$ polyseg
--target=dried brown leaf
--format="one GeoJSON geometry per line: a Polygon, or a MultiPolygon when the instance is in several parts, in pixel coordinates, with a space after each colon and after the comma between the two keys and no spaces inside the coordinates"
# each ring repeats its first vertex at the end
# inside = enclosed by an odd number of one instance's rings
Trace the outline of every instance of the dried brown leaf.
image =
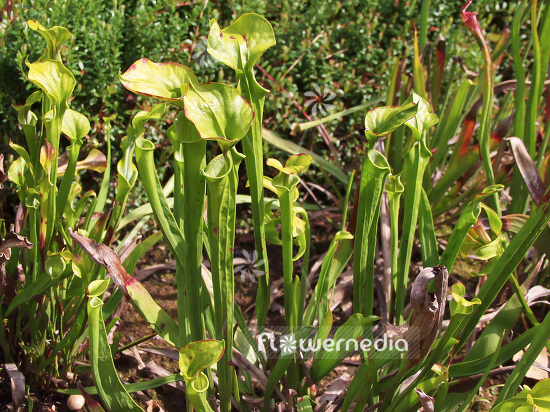
{"type": "Polygon", "coordinates": [[[405,334],[409,349],[408,353],[409,359],[409,367],[414,366],[424,358],[428,353],[440,330],[445,310],[447,289],[448,287],[448,270],[443,266],[435,266],[437,267],[423,269],[416,278],[412,286],[410,299],[413,310],[410,321],[409,328],[405,334]],[[431,279],[434,279],[434,287],[433,292],[428,291],[431,279]]]}
{"type": "MultiPolygon", "coordinates": [[[[77,162],[76,167],[76,171],[85,170],[87,169],[96,171],[102,173],[106,170],[107,162],[105,155],[97,149],[92,149],[86,158],[82,160],[77,162]]],[[[57,172],[59,177],[63,176],[67,168],[68,161],[68,157],[62,155],[59,159],[58,171],[57,172]]]]}
{"type": "Polygon", "coordinates": [[[532,197],[534,201],[539,206],[543,200],[545,193],[546,195],[547,188],[543,182],[536,165],[531,158],[522,140],[516,137],[511,137],[506,139],[510,144],[516,163],[532,197]]]}
{"type": "Polygon", "coordinates": [[[322,410],[326,412],[336,410],[334,403],[337,399],[347,392],[349,386],[351,382],[352,378],[349,374],[345,373],[344,374],[337,379],[338,380],[333,381],[317,401],[317,406],[315,409],[316,412],[322,410]]]}
{"type": "Polygon", "coordinates": [[[418,411],[427,412],[435,412],[434,402],[434,398],[428,395],[418,388],[414,388],[419,397],[422,408],[418,411]]]}
{"type": "Polygon", "coordinates": [[[16,407],[22,405],[26,398],[25,391],[25,378],[23,374],[19,371],[16,365],[12,363],[9,363],[4,365],[7,374],[10,380],[11,389],[11,393],[13,401],[16,407]]]}
{"type": "Polygon", "coordinates": [[[126,285],[132,278],[125,270],[117,254],[107,246],[101,243],[97,243],[93,240],[86,237],[69,229],[69,234],[73,239],[92,259],[96,263],[106,268],[108,274],[116,285],[124,294],[128,299],[130,297],[126,288],[126,285]]]}
{"type": "Polygon", "coordinates": [[[0,189],[3,189],[3,183],[7,178],[4,172],[4,155],[2,154],[0,154],[0,189]]]}
{"type": "Polygon", "coordinates": [[[147,405],[147,412],[163,412],[165,411],[161,408],[156,399],[152,399],[146,403],[147,405]]]}
{"type": "Polygon", "coordinates": [[[0,239],[0,266],[3,266],[10,259],[11,255],[11,248],[17,247],[18,248],[23,248],[30,249],[35,245],[31,243],[25,238],[19,235],[12,230],[11,229],[3,240],[0,239]]]}

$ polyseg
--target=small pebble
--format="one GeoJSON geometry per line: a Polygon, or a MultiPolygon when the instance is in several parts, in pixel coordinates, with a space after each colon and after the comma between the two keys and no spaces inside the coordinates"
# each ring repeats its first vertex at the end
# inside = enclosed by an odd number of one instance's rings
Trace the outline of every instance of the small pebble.
{"type": "Polygon", "coordinates": [[[70,410],[75,411],[81,410],[85,405],[85,400],[83,396],[81,395],[70,395],[68,399],[67,400],[67,405],[70,410]]]}

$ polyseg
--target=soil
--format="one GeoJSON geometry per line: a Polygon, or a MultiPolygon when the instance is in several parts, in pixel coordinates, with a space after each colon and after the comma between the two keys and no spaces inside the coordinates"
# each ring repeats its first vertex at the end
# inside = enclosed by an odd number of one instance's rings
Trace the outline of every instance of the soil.
{"type": "MultiPolygon", "coordinates": [[[[115,366],[121,378],[128,383],[154,378],[142,366],[152,361],[172,374],[179,372],[178,362],[165,356],[140,351],[141,364],[134,357],[119,353],[115,358],[115,366]]],[[[115,314],[119,319],[110,335],[120,334],[119,348],[153,334],[153,330],[136,311],[128,301],[123,300],[115,314]]],[[[175,319],[177,318],[176,278],[174,272],[164,271],[148,276],[142,282],[155,301],[175,319]]],[[[312,250],[310,266],[326,251],[334,234],[338,229],[338,215],[311,213],[312,243],[318,250],[312,250]]],[[[257,283],[246,277],[235,276],[235,299],[247,320],[253,315],[256,296],[257,283]]],[[[167,386],[145,392],[149,398],[158,400],[158,404],[166,411],[185,411],[185,401],[183,392],[167,386]]],[[[67,396],[51,392],[32,394],[34,402],[34,411],[68,411],[66,404],[67,396]]],[[[353,377],[357,369],[359,361],[347,360],[312,389],[318,396],[334,381],[346,373],[353,377]]],[[[167,245],[159,244],[146,254],[138,265],[138,269],[169,261],[172,258],[167,245]]],[[[281,249],[277,246],[268,246],[268,251],[272,284],[276,285],[282,282],[281,249]]],[[[270,308],[267,325],[274,326],[284,325],[282,284],[275,293],[276,297],[270,308]]],[[[241,228],[236,231],[235,256],[242,257],[245,251],[251,253],[254,249],[254,236],[248,230],[241,228]]],[[[485,410],[487,404],[485,400],[494,398],[489,387],[504,380],[497,377],[487,381],[482,390],[482,396],[476,398],[475,410],[485,410]]],[[[10,410],[7,406],[11,400],[11,396],[7,377],[0,374],[0,412],[10,410]]],[[[173,349],[171,346],[155,335],[138,346],[143,347],[173,349]]],[[[335,310],[334,315],[334,325],[342,324],[347,317],[343,310],[335,310]]],[[[90,374],[81,373],[77,377],[85,387],[93,384],[90,374]]],[[[250,220],[246,216],[240,221],[245,223],[250,220]]],[[[142,407],[146,408],[146,404],[138,399],[142,407]]],[[[301,267],[297,265],[295,270],[299,273],[301,267]]],[[[351,299],[351,294],[344,298],[351,299]]]]}

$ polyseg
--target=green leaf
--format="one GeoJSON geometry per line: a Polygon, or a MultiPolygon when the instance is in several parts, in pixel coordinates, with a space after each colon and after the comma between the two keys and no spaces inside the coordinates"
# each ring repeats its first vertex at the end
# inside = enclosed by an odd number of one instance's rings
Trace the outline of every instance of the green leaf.
{"type": "Polygon", "coordinates": [[[393,174],[388,176],[388,182],[386,186],[386,190],[388,197],[390,201],[394,198],[399,199],[401,195],[404,191],[404,186],[401,181],[401,174],[393,175],[393,174]]]}
{"type": "Polygon", "coordinates": [[[427,195],[422,187],[422,196],[419,207],[419,232],[421,247],[422,260],[425,267],[432,267],[437,265],[439,261],[439,255],[435,231],[430,204],[427,195]]]}
{"type": "MultiPolygon", "coordinates": [[[[289,367],[295,362],[295,353],[291,351],[286,351],[282,350],[278,359],[270,374],[264,393],[264,406],[267,407],[271,400],[272,393],[279,384],[280,380],[289,367]]],[[[311,327],[303,327],[298,329],[295,334],[286,335],[288,343],[292,339],[296,342],[300,342],[300,340],[307,339],[311,336],[313,328],[311,327]]]]}
{"type": "MultiPolygon", "coordinates": [[[[472,332],[482,316],[497,296],[509,277],[531,247],[541,233],[547,226],[550,219],[549,204],[546,203],[533,211],[530,217],[517,235],[512,240],[503,253],[489,274],[487,280],[483,285],[477,296],[481,300],[481,304],[474,309],[474,311],[461,326],[461,332],[463,337],[469,336],[472,332]]],[[[463,345],[466,339],[463,339],[459,346],[463,345]]],[[[547,321],[550,322],[550,316],[547,321]]]]}
{"type": "Polygon", "coordinates": [[[363,164],[358,198],[357,218],[354,247],[353,290],[353,307],[355,312],[368,315],[372,313],[372,308],[374,296],[374,273],[375,249],[381,199],[386,179],[390,171],[390,167],[385,157],[379,152],[375,150],[369,150],[363,164]]]}
{"type": "MultiPolygon", "coordinates": [[[[125,389],[130,393],[152,389],[165,385],[172,383],[177,382],[184,380],[184,377],[178,373],[167,376],[159,378],[152,379],[148,381],[143,381],[134,383],[130,383],[125,385],[125,389]]],[[[80,393],[78,389],[56,389],[55,392],[68,395],[76,394],[80,393]]],[[[95,395],[98,393],[96,387],[88,387],[84,389],[90,394],[95,395]]]]}
{"type": "MultiPolygon", "coordinates": [[[[10,181],[14,183],[21,188],[28,184],[26,177],[27,172],[31,169],[27,166],[30,164],[26,162],[23,157],[19,157],[11,164],[8,170],[7,176],[10,181]]],[[[24,189],[20,191],[22,197],[22,201],[25,201],[27,194],[24,189]]]]}
{"type": "MultiPolygon", "coordinates": [[[[30,156],[26,149],[19,145],[14,143],[10,140],[9,144],[12,149],[22,158],[23,165],[30,165],[32,164],[30,156]]],[[[10,177],[10,180],[15,181],[11,179],[10,177]]],[[[9,173],[8,171],[8,175],[9,177],[9,173]]],[[[32,174],[32,169],[31,172],[32,174]]]]}
{"type": "Polygon", "coordinates": [[[220,83],[208,83],[210,84],[192,86],[192,88],[183,98],[185,109],[185,116],[195,125],[201,138],[217,140],[222,150],[226,151],[244,137],[251,126],[254,115],[251,105],[238,92],[236,88],[220,83]]]}
{"type": "MultiPolygon", "coordinates": [[[[483,373],[489,365],[494,350],[490,350],[497,346],[489,342],[491,345],[486,352],[485,356],[481,358],[473,360],[466,359],[466,360],[460,363],[455,363],[450,366],[450,376],[453,378],[461,378],[483,373]]],[[[500,349],[499,356],[495,363],[496,364],[502,364],[510,360],[517,353],[528,345],[538,333],[543,332],[540,324],[524,332],[509,343],[500,349]]],[[[484,339],[481,343],[482,344],[488,340],[484,339]]]]}
{"type": "MultiPolygon", "coordinates": [[[[547,344],[550,337],[550,315],[548,312],[540,325],[542,330],[533,338],[523,356],[517,364],[515,368],[510,375],[500,393],[495,403],[501,402],[514,394],[524,379],[528,371],[536,360],[539,355],[547,344]]],[[[550,411],[550,399],[548,389],[549,385],[547,381],[536,391],[534,395],[531,393],[532,399],[537,405],[540,411],[550,411]]]]}
{"type": "Polygon", "coordinates": [[[180,347],[179,332],[179,327],[173,320],[153,299],[141,283],[127,273],[118,256],[114,251],[104,244],[98,243],[78,233],[70,231],[70,235],[81,248],[98,264],[105,267],[109,276],[120,290],[131,302],[153,329],[167,342],[177,347],[180,347]]]}
{"type": "Polygon", "coordinates": [[[545,379],[538,382],[533,388],[530,393],[530,395],[534,402],[536,407],[542,412],[546,412],[550,411],[550,379],[545,379]]]}
{"type": "Polygon", "coordinates": [[[9,316],[17,307],[22,305],[28,302],[36,295],[43,295],[45,291],[51,287],[53,282],[51,277],[47,276],[41,276],[38,280],[34,282],[29,286],[25,287],[21,292],[17,294],[4,314],[5,317],[9,316]]]}
{"type": "Polygon", "coordinates": [[[62,124],[62,132],[66,135],[72,140],[77,140],[81,139],[87,135],[90,129],[90,123],[87,117],[71,109],[67,109],[64,114],[62,124]]]}
{"type": "Polygon", "coordinates": [[[90,346],[90,356],[92,375],[99,394],[108,411],[125,411],[134,412],[143,411],[135,402],[128,393],[119,378],[113,362],[111,348],[107,340],[107,336],[103,319],[102,310],[103,302],[97,297],[91,297],[88,302],[88,309],[89,325],[88,329],[90,346]]]}
{"type": "Polygon", "coordinates": [[[208,42],[208,52],[216,58],[234,69],[236,73],[239,91],[252,105],[255,116],[250,130],[243,140],[243,149],[248,177],[250,184],[251,201],[255,239],[255,249],[261,256],[259,268],[265,274],[259,279],[256,304],[256,310],[259,326],[264,326],[269,304],[269,261],[267,257],[266,238],[264,219],[263,164],[262,131],[263,112],[265,97],[268,91],[256,81],[253,70],[254,66],[265,50],[275,43],[273,29],[267,20],[260,16],[253,14],[245,14],[239,18],[230,26],[222,31],[217,22],[211,20],[208,42]]]}
{"type": "Polygon", "coordinates": [[[173,104],[179,107],[183,107],[181,100],[182,96],[188,91],[190,84],[198,84],[197,79],[192,70],[185,66],[177,63],[156,63],[144,58],[137,60],[124,74],[119,74],[119,78],[123,86],[134,93],[153,97],[173,104]]]}
{"type": "Polygon", "coordinates": [[[492,194],[503,189],[505,187],[501,185],[494,185],[487,187],[470,202],[463,211],[455,226],[447,243],[447,247],[443,253],[440,260],[440,264],[445,266],[450,270],[451,270],[455,260],[470,228],[476,223],[481,211],[481,201],[492,194]]]}
{"type": "Polygon", "coordinates": [[[346,231],[338,231],[335,235],[330,245],[327,253],[322,263],[318,281],[314,291],[314,294],[310,300],[306,311],[305,320],[306,324],[312,324],[316,311],[320,325],[324,322],[325,315],[331,313],[328,309],[328,292],[330,288],[334,287],[338,277],[342,273],[350,258],[353,250],[352,245],[353,235],[346,231]]]}
{"type": "MultiPolygon", "coordinates": [[[[480,388],[485,381],[489,374],[492,370],[498,357],[503,339],[504,339],[505,333],[501,333],[497,346],[496,344],[496,349],[492,355],[487,368],[485,370],[482,377],[478,381],[474,389],[470,390],[469,394],[465,398],[462,403],[462,405],[458,408],[457,412],[463,412],[468,407],[470,403],[478,392],[480,388]]],[[[446,406],[450,406],[449,402],[445,402],[446,406]]]]}
{"type": "Polygon", "coordinates": [[[550,410],[550,379],[545,379],[540,381],[530,390],[526,388],[512,398],[495,406],[492,410],[498,412],[532,411],[549,412],[550,410]]]}
{"type": "Polygon", "coordinates": [[[310,155],[302,153],[292,155],[288,158],[284,166],[276,159],[271,158],[267,160],[267,165],[275,168],[281,172],[287,174],[301,174],[306,172],[314,159],[310,155]]]}
{"type": "Polygon", "coordinates": [[[456,134],[460,121],[463,116],[464,109],[466,98],[470,89],[474,84],[470,79],[466,79],[461,84],[442,116],[435,133],[433,139],[430,143],[430,147],[433,148],[437,146],[437,151],[434,156],[432,164],[435,166],[440,164],[447,157],[448,153],[447,146],[450,139],[456,134]]]}
{"type": "Polygon", "coordinates": [[[153,143],[145,139],[141,138],[137,140],[136,157],[141,180],[143,184],[156,219],[162,231],[165,238],[174,252],[178,261],[185,262],[184,238],[182,232],[177,224],[164,195],[162,191],[162,187],[156,172],[153,155],[154,146],[153,143]]]}
{"type": "Polygon", "coordinates": [[[70,98],[76,83],[75,79],[70,70],[63,65],[60,61],[54,60],[44,60],[33,63],[26,63],[29,68],[28,79],[44,91],[52,101],[59,105],[64,104],[70,98]]]}
{"type": "Polygon", "coordinates": [[[369,111],[365,118],[365,133],[368,143],[368,147],[372,149],[378,141],[393,131],[413,117],[417,111],[417,104],[412,102],[402,106],[397,106],[393,107],[389,106],[379,107],[369,111]]]}
{"type": "Polygon", "coordinates": [[[439,119],[434,113],[431,113],[431,105],[424,99],[413,91],[405,103],[412,103],[416,104],[418,108],[416,114],[405,123],[413,132],[414,140],[421,140],[428,129],[438,123],[439,119]]]}
{"type": "MultiPolygon", "coordinates": [[[[132,126],[128,131],[131,136],[134,140],[139,137],[144,133],[144,128],[147,121],[152,120],[156,120],[161,119],[165,112],[167,107],[166,103],[155,104],[149,111],[141,111],[136,114],[132,120],[132,126]]],[[[123,146],[124,149],[124,143],[123,146]]]]}
{"type": "MultiPolygon", "coordinates": [[[[426,89],[425,80],[424,70],[421,63],[418,38],[416,26],[414,24],[414,48],[413,71],[413,81],[414,87],[424,98],[428,98],[426,89]]],[[[423,4],[422,8],[424,12],[425,5],[423,4]]],[[[424,27],[425,22],[424,19],[422,22],[424,27]]],[[[420,40],[423,42],[423,39],[420,40]]]]}
{"type": "Polygon", "coordinates": [[[521,392],[518,396],[504,402],[500,403],[491,410],[494,412],[535,412],[536,410],[534,404],[529,400],[528,400],[526,395],[519,397],[522,393],[521,392]]]}
{"type": "MultiPolygon", "coordinates": [[[[238,172],[243,156],[233,148],[229,153],[225,153],[214,158],[202,173],[206,179],[208,198],[208,237],[210,245],[210,256],[215,313],[215,338],[225,341],[225,352],[220,363],[218,363],[218,370],[220,401],[220,410],[225,411],[231,410],[231,392],[233,388],[235,371],[231,363],[232,356],[234,329],[234,282],[235,276],[233,247],[235,243],[236,197],[239,178],[238,172]]],[[[202,239],[200,239],[200,247],[202,250],[202,239]]]]}
{"type": "Polygon", "coordinates": [[[297,408],[298,412],[313,412],[312,406],[311,403],[311,399],[307,395],[305,396],[297,399],[297,408]]]}
{"type": "Polygon", "coordinates": [[[486,205],[485,204],[481,204],[481,206],[485,211],[487,215],[491,229],[496,236],[499,236],[501,233],[503,224],[501,219],[497,213],[492,209],[486,205]]]}
{"type": "Polygon", "coordinates": [[[200,373],[206,368],[219,361],[224,352],[224,341],[212,340],[204,340],[202,341],[193,342],[185,346],[180,349],[179,364],[180,370],[186,381],[192,381],[198,378],[200,373]]]}
{"type": "Polygon", "coordinates": [[[106,278],[108,279],[100,279],[92,281],[88,286],[88,293],[89,297],[94,297],[94,296],[98,297],[101,296],[109,285],[110,281],[110,279],[106,278]]]}
{"type": "Polygon", "coordinates": [[[228,27],[222,30],[214,19],[210,21],[210,31],[208,39],[208,47],[207,51],[214,57],[228,66],[234,69],[237,73],[252,69],[258,60],[268,48],[276,44],[275,37],[271,24],[264,18],[256,14],[248,13],[241,16],[228,27]]]}
{"type": "Polygon", "coordinates": [[[451,286],[451,292],[452,298],[449,304],[450,308],[451,316],[455,316],[457,314],[466,315],[471,314],[474,308],[473,306],[481,304],[481,302],[478,298],[474,298],[470,301],[466,300],[464,297],[466,290],[462,283],[456,283],[451,286]]]}
{"type": "MultiPolygon", "coordinates": [[[[504,331],[504,335],[508,334],[516,322],[523,310],[523,307],[519,299],[517,294],[514,294],[498,312],[498,313],[483,330],[480,336],[476,340],[475,344],[467,355],[462,363],[470,362],[482,358],[486,357],[494,353],[500,343],[500,337],[504,331]]],[[[530,280],[528,279],[525,281],[530,285],[530,280]]],[[[515,338],[513,342],[517,342],[518,338],[515,338]]]]}
{"type": "Polygon", "coordinates": [[[63,273],[66,267],[65,261],[59,253],[48,253],[45,264],[45,268],[46,272],[54,279],[58,279],[63,273]]]}
{"type": "MultiPolygon", "coordinates": [[[[404,196],[404,214],[402,228],[402,233],[399,246],[399,263],[397,275],[396,292],[396,317],[398,326],[403,323],[403,312],[409,272],[415,233],[416,229],[422,196],[422,188],[425,170],[428,164],[431,153],[425,143],[425,138],[415,143],[404,155],[405,161],[403,173],[406,181],[404,196]]],[[[419,116],[417,111],[415,118],[419,116]]]]}
{"type": "Polygon", "coordinates": [[[60,51],[62,44],[68,41],[72,36],[69,30],[63,27],[57,26],[47,29],[35,20],[28,20],[27,22],[30,29],[34,30],[45,38],[47,46],[45,53],[41,56],[39,60],[46,59],[53,59],[61,61],[60,51]]]}

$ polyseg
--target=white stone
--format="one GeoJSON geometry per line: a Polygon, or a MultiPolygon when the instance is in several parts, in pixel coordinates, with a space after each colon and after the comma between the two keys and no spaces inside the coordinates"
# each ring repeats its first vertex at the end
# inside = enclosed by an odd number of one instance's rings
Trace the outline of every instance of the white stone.
{"type": "Polygon", "coordinates": [[[83,396],[81,395],[70,395],[68,399],[67,400],[67,405],[70,410],[77,411],[82,409],[85,405],[85,400],[83,396]]]}

